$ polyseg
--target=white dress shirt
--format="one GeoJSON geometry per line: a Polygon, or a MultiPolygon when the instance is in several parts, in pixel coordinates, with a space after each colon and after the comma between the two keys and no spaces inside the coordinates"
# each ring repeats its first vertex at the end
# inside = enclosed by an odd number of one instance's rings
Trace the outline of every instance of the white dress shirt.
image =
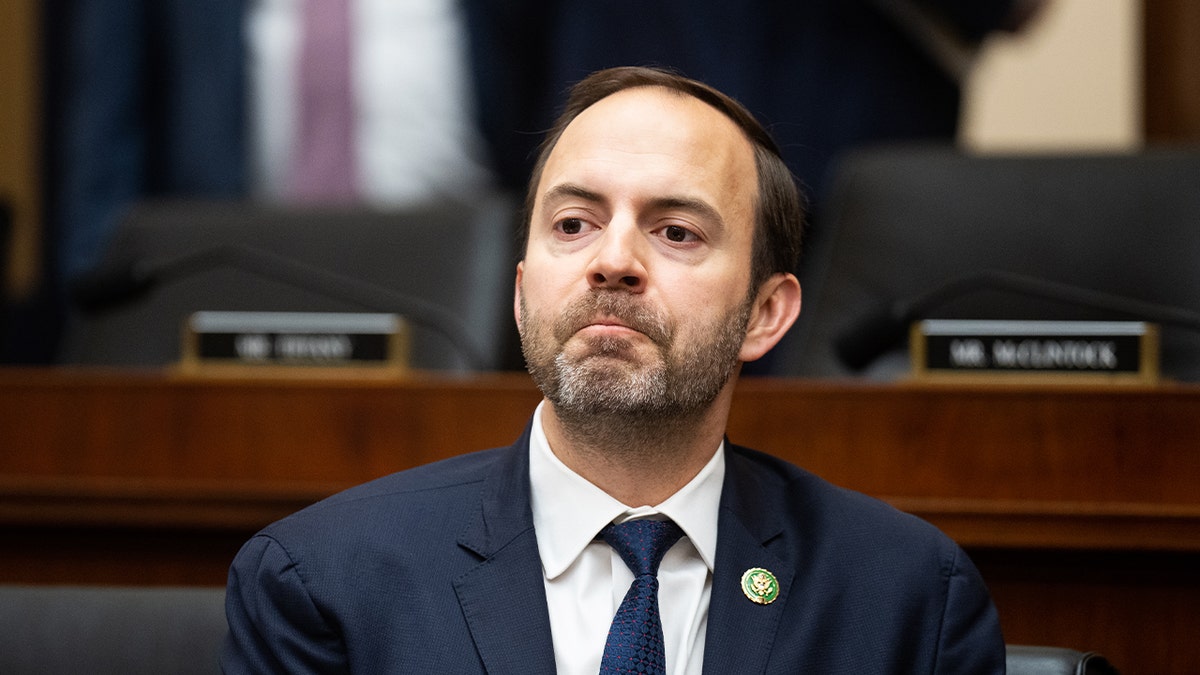
{"type": "Polygon", "coordinates": [[[686,535],[666,553],[659,570],[659,599],[665,642],[667,674],[697,675],[701,672],[717,538],[718,509],[725,468],[723,442],[699,475],[660,505],[634,508],[624,505],[564,465],[551,451],[542,426],[542,403],[535,412],[530,443],[531,492],[533,516],[544,576],[557,671],[560,675],[595,675],[598,671],[611,621],[634,577],[619,555],[596,534],[608,523],[664,515],[678,524],[686,535]]]}
{"type": "MultiPolygon", "coordinates": [[[[352,64],[355,117],[354,124],[357,191],[363,202],[379,206],[405,206],[435,202],[449,198],[470,199],[492,184],[484,142],[476,124],[463,17],[456,0],[355,0],[351,2],[352,64]]],[[[301,47],[302,0],[255,0],[247,5],[246,27],[250,112],[251,177],[258,197],[274,201],[288,200],[297,118],[297,62],[301,47]]]]}

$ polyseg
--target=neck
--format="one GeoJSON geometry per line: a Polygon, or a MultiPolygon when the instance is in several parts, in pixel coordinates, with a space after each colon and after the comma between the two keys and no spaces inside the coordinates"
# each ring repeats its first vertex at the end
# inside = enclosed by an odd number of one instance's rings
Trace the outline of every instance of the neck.
{"type": "Polygon", "coordinates": [[[628,507],[653,506],[664,501],[692,480],[711,459],[724,436],[732,394],[732,386],[728,385],[711,405],[694,415],[665,419],[646,420],[623,417],[590,416],[584,419],[563,418],[548,401],[542,413],[543,427],[552,451],[565,465],[628,507]]]}

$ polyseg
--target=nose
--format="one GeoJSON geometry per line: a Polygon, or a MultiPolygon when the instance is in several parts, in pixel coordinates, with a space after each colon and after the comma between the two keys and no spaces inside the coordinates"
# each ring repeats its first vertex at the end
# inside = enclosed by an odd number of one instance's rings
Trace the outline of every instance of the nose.
{"type": "Polygon", "coordinates": [[[597,243],[598,247],[586,270],[589,284],[594,289],[622,290],[639,293],[645,289],[647,276],[643,260],[642,243],[638,228],[632,225],[626,226],[616,222],[611,222],[597,243]]]}

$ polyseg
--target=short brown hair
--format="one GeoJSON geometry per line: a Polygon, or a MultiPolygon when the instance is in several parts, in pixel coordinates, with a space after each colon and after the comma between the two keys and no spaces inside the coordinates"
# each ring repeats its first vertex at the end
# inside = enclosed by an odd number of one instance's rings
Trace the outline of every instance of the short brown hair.
{"type": "Polygon", "coordinates": [[[751,275],[752,289],[756,289],[774,273],[794,272],[798,265],[802,242],[805,201],[776,144],[768,132],[743,105],[710,86],[663,69],[644,67],[620,67],[597,71],[571,88],[565,108],[541,144],[525,199],[521,250],[526,249],[538,184],[549,156],[568,125],[585,110],[602,99],[623,90],[641,87],[662,87],[697,99],[717,109],[737,125],[752,143],[757,171],[758,193],[756,202],[751,275]]]}

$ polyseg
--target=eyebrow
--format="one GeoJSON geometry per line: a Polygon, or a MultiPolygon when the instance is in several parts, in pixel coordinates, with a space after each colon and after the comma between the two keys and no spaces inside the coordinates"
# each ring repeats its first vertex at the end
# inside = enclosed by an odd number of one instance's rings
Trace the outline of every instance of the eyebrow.
{"type": "MultiPolygon", "coordinates": [[[[700,199],[681,196],[667,196],[650,199],[650,207],[655,210],[679,210],[693,213],[723,229],[725,225],[724,220],[718,211],[709,203],[700,199]]],[[[548,204],[553,201],[570,198],[575,198],[597,204],[606,204],[608,200],[598,193],[573,183],[566,183],[556,185],[547,191],[544,201],[548,204]]]]}
{"type": "Polygon", "coordinates": [[[579,185],[570,183],[565,183],[556,185],[547,191],[544,200],[547,203],[569,198],[575,198],[594,203],[601,204],[607,202],[600,194],[585,188],[579,185]]]}
{"type": "Polygon", "coordinates": [[[700,199],[685,197],[670,196],[651,200],[652,206],[658,210],[678,210],[693,213],[723,230],[725,223],[721,215],[712,205],[700,199]]]}

